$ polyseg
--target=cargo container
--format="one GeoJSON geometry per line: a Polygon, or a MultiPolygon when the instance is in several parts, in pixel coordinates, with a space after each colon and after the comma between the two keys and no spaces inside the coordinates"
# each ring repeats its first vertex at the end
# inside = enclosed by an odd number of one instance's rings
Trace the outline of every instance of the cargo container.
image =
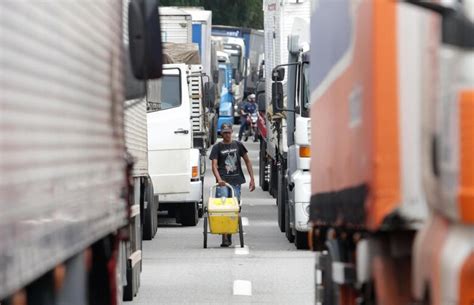
{"type": "Polygon", "coordinates": [[[0,155],[0,276],[0,304],[117,304],[137,293],[141,266],[141,239],[140,208],[133,183],[133,162],[127,155],[124,126],[124,101],[138,98],[145,93],[144,86],[134,87],[138,80],[161,77],[161,44],[157,1],[129,2],[95,1],[86,5],[85,1],[62,3],[9,1],[0,3],[0,47],[2,51],[0,85],[0,155]],[[124,25],[128,24],[128,15],[133,38],[124,40],[124,25]]]}

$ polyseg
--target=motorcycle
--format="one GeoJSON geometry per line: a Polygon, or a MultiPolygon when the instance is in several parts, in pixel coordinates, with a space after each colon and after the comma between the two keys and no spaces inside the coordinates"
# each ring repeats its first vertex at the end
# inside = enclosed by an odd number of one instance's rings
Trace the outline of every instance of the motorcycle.
{"type": "Polygon", "coordinates": [[[258,129],[257,125],[258,119],[258,115],[256,111],[254,112],[246,115],[247,125],[246,129],[244,132],[244,140],[247,141],[249,137],[253,135],[254,139],[254,143],[258,141],[258,129]]]}

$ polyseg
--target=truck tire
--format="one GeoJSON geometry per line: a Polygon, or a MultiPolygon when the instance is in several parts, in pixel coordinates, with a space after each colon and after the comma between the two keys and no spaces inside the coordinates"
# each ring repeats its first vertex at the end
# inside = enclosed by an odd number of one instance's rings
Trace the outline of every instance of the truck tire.
{"type": "Polygon", "coordinates": [[[263,140],[260,140],[260,144],[259,163],[259,184],[263,191],[268,191],[269,185],[267,178],[268,172],[267,168],[266,155],[266,151],[265,144],[263,140]]]}
{"type": "Polygon", "coordinates": [[[143,240],[152,240],[155,235],[157,231],[157,212],[158,208],[156,203],[154,194],[153,187],[148,179],[145,189],[145,200],[147,203],[146,207],[144,210],[143,236],[143,240]]]}
{"type": "Polygon", "coordinates": [[[198,222],[199,218],[198,217],[198,204],[199,203],[196,202],[192,203],[184,203],[180,208],[180,216],[181,224],[184,226],[196,226],[198,222]]]}
{"type": "Polygon", "coordinates": [[[275,191],[276,191],[277,198],[278,216],[278,225],[280,229],[281,232],[285,232],[285,206],[283,201],[282,192],[282,177],[281,172],[279,169],[277,172],[277,177],[276,182],[277,186],[275,191]]]}
{"type": "Polygon", "coordinates": [[[290,215],[288,199],[286,193],[286,188],[287,187],[283,186],[282,193],[282,202],[284,206],[284,210],[285,224],[284,222],[285,228],[285,235],[288,241],[291,243],[295,242],[295,236],[292,229],[290,225],[290,215]]]}
{"type": "Polygon", "coordinates": [[[201,182],[202,180],[202,185],[201,200],[199,204],[198,205],[198,218],[202,218],[204,213],[204,177],[202,177],[201,182]]]}
{"type": "Polygon", "coordinates": [[[308,238],[308,232],[305,232],[295,231],[296,233],[294,237],[295,247],[300,250],[307,249],[309,249],[308,238]]]}
{"type": "MultiPolygon", "coordinates": [[[[332,256],[330,251],[323,251],[325,254],[325,259],[321,267],[322,275],[323,297],[324,300],[323,304],[328,305],[338,305],[340,300],[339,299],[339,293],[338,289],[337,284],[335,284],[332,278],[332,264],[334,260],[332,256]]],[[[328,242],[336,242],[334,239],[328,242]]]]}
{"type": "Polygon", "coordinates": [[[278,170],[276,164],[272,161],[274,160],[270,160],[270,171],[269,188],[269,192],[272,197],[277,199],[278,181],[278,170]]]}

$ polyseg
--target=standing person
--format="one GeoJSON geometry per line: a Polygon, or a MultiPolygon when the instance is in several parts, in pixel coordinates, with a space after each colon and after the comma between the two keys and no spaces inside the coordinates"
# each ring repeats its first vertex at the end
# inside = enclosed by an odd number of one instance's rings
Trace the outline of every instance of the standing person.
{"type": "MultiPolygon", "coordinates": [[[[226,183],[232,186],[235,194],[240,203],[241,189],[241,185],[245,183],[245,178],[242,169],[241,162],[241,158],[243,158],[245,162],[250,178],[249,188],[251,192],[255,190],[255,184],[253,171],[251,162],[248,156],[246,147],[241,142],[232,140],[232,127],[227,124],[222,124],[221,133],[223,141],[215,144],[211,150],[210,159],[212,162],[212,171],[219,186],[217,189],[217,197],[228,197],[228,190],[226,186],[226,183]]],[[[221,247],[228,247],[232,243],[230,234],[224,235],[222,237],[222,242],[221,247]]]]}
{"type": "Polygon", "coordinates": [[[248,126],[247,117],[249,115],[256,112],[257,110],[256,98],[255,94],[251,94],[247,97],[247,101],[242,105],[240,112],[241,112],[241,119],[240,117],[241,124],[238,137],[241,142],[243,133],[248,126]]]}

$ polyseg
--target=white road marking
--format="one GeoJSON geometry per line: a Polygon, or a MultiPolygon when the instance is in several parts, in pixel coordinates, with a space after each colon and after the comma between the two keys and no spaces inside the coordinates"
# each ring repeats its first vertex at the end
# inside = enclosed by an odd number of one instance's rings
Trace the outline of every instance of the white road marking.
{"type": "Polygon", "coordinates": [[[250,296],[252,295],[252,285],[251,281],[243,280],[235,280],[233,284],[233,295],[237,295],[250,296]]]}
{"type": "Polygon", "coordinates": [[[249,226],[249,219],[246,217],[242,217],[242,226],[249,226]]]}
{"type": "Polygon", "coordinates": [[[235,254],[238,255],[247,255],[249,254],[249,250],[248,246],[244,245],[243,249],[242,247],[241,249],[240,245],[236,245],[235,248],[235,254]]]}

